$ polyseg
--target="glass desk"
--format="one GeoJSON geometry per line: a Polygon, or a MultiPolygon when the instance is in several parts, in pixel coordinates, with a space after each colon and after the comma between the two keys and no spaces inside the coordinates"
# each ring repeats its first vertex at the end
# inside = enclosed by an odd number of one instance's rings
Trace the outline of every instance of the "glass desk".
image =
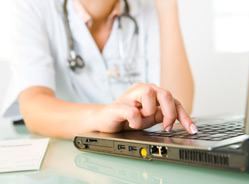
{"type": "MultiPolygon", "coordinates": [[[[37,183],[60,184],[97,183],[103,184],[104,183],[140,183],[144,184],[149,183],[163,184],[192,183],[199,183],[203,184],[208,183],[218,183],[235,184],[249,183],[249,174],[245,173],[240,173],[225,171],[215,170],[203,168],[170,163],[154,161],[147,161],[124,158],[97,154],[80,152],[74,148],[72,141],[68,141],[55,139],[51,139],[42,165],[40,171],[17,172],[0,174],[0,184],[29,184],[37,183]]],[[[15,139],[22,139],[41,138],[41,136],[30,134],[24,125],[14,125],[0,125],[0,140],[15,139]]]]}

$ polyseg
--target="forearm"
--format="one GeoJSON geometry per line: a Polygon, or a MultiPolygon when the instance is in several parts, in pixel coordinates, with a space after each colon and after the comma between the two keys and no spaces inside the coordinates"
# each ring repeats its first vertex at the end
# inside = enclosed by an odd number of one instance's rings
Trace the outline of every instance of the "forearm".
{"type": "Polygon", "coordinates": [[[159,19],[160,28],[161,48],[161,87],[166,89],[172,92],[174,96],[182,102],[186,109],[189,113],[191,112],[193,100],[194,90],[194,86],[191,72],[186,53],[181,33],[179,22],[177,2],[176,0],[157,0],[156,3],[159,19]]]}
{"type": "Polygon", "coordinates": [[[103,105],[91,104],[82,104],[72,103],[60,100],[55,98],[51,92],[45,93],[37,93],[31,89],[32,90],[27,92],[23,95],[21,94],[19,98],[21,112],[23,116],[25,123],[30,131],[34,133],[40,134],[51,137],[66,139],[72,139],[74,135],[86,132],[93,131],[97,131],[96,118],[95,116],[97,111],[102,108],[103,105]]]}
{"type": "Polygon", "coordinates": [[[117,99],[111,103],[106,105],[94,104],[79,104],[67,102],[58,99],[57,100],[53,91],[44,87],[31,87],[22,91],[19,97],[20,109],[26,125],[31,132],[57,138],[68,139],[72,139],[77,134],[83,134],[92,131],[97,131],[109,133],[114,133],[126,130],[137,129],[135,130],[145,129],[159,123],[163,122],[165,130],[168,127],[172,127],[176,119],[177,118],[188,132],[192,134],[197,133],[190,128],[194,126],[192,121],[180,103],[172,97],[171,93],[153,84],[135,83],[122,95],[117,99]],[[157,104],[161,105],[159,108],[157,104]]]}

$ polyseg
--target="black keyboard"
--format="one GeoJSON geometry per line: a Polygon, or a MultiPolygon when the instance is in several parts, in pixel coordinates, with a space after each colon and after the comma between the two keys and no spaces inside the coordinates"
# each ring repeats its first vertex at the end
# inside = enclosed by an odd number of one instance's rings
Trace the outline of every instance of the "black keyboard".
{"type": "Polygon", "coordinates": [[[150,132],[144,134],[147,136],[152,136],[169,137],[176,138],[193,139],[202,140],[215,141],[219,141],[239,136],[245,134],[243,133],[244,127],[244,122],[242,121],[235,121],[231,122],[227,122],[218,124],[205,124],[197,125],[198,130],[198,134],[192,135],[188,134],[185,129],[182,128],[173,130],[170,132],[162,131],[150,132]]]}

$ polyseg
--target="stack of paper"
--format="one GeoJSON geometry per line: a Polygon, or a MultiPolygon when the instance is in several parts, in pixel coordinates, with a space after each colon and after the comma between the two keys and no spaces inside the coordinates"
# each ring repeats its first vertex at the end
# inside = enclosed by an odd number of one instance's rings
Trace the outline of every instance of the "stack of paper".
{"type": "Polygon", "coordinates": [[[0,172],[24,171],[27,170],[39,170],[45,153],[47,149],[49,138],[43,138],[45,139],[41,139],[19,140],[14,140],[0,141],[0,172]]]}

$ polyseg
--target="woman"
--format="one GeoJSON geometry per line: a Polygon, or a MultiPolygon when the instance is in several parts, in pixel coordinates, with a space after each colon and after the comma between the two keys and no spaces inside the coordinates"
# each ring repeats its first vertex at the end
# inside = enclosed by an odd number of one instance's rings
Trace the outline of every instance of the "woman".
{"type": "Polygon", "coordinates": [[[13,23],[12,33],[13,47],[13,76],[12,89],[5,107],[4,115],[14,120],[24,119],[26,125],[31,132],[58,138],[70,139],[75,135],[90,131],[99,131],[111,133],[127,130],[148,128],[163,121],[163,128],[170,132],[176,119],[180,121],[189,134],[196,134],[198,130],[187,113],[191,112],[193,97],[193,82],[190,69],[184,47],[179,25],[177,7],[177,0],[140,0],[135,1],[111,0],[67,0],[26,0],[22,1],[14,0],[13,23]],[[83,61],[79,60],[77,68],[72,61],[67,67],[68,55],[75,57],[74,51],[83,61]],[[130,16],[120,16],[124,13],[130,16]],[[70,38],[71,31],[72,43],[70,38]]]}

